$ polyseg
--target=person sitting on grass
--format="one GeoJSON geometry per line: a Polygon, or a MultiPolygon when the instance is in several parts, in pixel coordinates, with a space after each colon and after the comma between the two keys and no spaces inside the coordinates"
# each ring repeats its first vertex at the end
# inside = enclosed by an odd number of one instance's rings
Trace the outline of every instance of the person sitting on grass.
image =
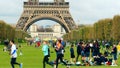
{"type": "Polygon", "coordinates": [[[106,64],[108,62],[108,58],[106,57],[101,53],[98,54],[100,55],[95,56],[94,59],[94,65],[99,65],[106,64]]]}

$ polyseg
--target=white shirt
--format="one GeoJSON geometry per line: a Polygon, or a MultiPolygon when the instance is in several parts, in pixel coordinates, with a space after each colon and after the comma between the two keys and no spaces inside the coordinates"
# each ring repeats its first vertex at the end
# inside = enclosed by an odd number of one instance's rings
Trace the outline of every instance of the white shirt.
{"type": "Polygon", "coordinates": [[[11,47],[11,54],[12,58],[16,58],[17,56],[17,52],[16,45],[14,43],[11,47]]]}

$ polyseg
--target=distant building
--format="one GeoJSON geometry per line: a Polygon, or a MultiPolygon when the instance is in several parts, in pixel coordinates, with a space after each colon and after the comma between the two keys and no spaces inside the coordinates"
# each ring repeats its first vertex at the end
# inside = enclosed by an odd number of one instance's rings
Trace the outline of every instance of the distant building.
{"type": "Polygon", "coordinates": [[[41,39],[40,40],[48,39],[61,38],[59,37],[63,36],[63,34],[54,32],[33,32],[29,34],[34,38],[37,36],[41,39]]]}
{"type": "Polygon", "coordinates": [[[28,32],[37,32],[38,26],[37,24],[34,24],[30,26],[28,30],[28,32]]]}
{"type": "Polygon", "coordinates": [[[38,26],[35,24],[34,24],[30,26],[29,31],[28,31],[31,36],[31,37],[35,38],[37,35],[40,39],[41,40],[42,40],[46,38],[48,39],[59,38],[63,36],[66,32],[65,31],[61,26],[62,25],[56,24],[52,26],[48,26],[48,24],[46,28],[52,28],[54,32],[37,32],[38,27],[39,29],[44,27],[42,26],[38,26]]]}
{"type": "Polygon", "coordinates": [[[45,27],[41,26],[38,26],[38,29],[43,29],[45,27]]]}
{"type": "Polygon", "coordinates": [[[51,28],[51,25],[46,25],[45,28],[51,28]]]}
{"type": "Polygon", "coordinates": [[[61,33],[65,33],[64,27],[63,29],[60,24],[56,23],[58,24],[53,25],[53,31],[56,32],[61,33]]]}

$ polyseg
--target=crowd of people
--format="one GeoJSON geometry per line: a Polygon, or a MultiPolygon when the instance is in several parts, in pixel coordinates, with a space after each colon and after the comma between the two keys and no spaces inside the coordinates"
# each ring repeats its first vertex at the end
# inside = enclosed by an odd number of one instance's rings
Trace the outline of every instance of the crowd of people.
{"type": "MultiPolygon", "coordinates": [[[[49,64],[56,67],[53,68],[58,68],[58,63],[61,62],[65,65],[68,66],[74,65],[78,66],[83,65],[81,66],[86,66],[101,65],[105,65],[114,66],[118,66],[117,61],[118,57],[119,59],[120,49],[120,41],[118,45],[116,44],[114,44],[112,45],[107,42],[100,44],[97,40],[92,42],[85,42],[81,41],[79,42],[75,45],[76,44],[71,44],[69,51],[70,51],[70,59],[71,57],[70,61],[68,60],[64,60],[64,56],[68,56],[65,54],[64,55],[65,45],[62,44],[62,41],[64,40],[57,40],[57,41],[53,46],[55,50],[56,54],[56,58],[54,62],[53,61],[53,65],[51,62],[51,64],[47,61],[45,61],[49,64]],[[77,54],[77,55],[75,54],[76,52],[77,54]],[[76,50],[75,48],[76,46],[76,50]]],[[[43,68],[45,68],[45,62],[43,62],[43,66],[43,68]]],[[[48,48],[47,50],[49,49],[49,45],[48,44],[48,48]]],[[[42,60],[44,61],[46,59],[42,60]]],[[[45,52],[44,50],[42,51],[45,52]]],[[[44,48],[44,46],[42,47],[44,48]]]]}
{"type": "MultiPolygon", "coordinates": [[[[59,39],[54,43],[53,43],[52,47],[54,48],[54,52],[56,52],[56,59],[55,57],[54,62],[49,61],[49,57],[51,57],[50,55],[51,51],[50,53],[50,48],[49,41],[44,41],[40,42],[42,46],[41,45],[44,56],[43,61],[43,68],[46,68],[46,63],[55,68],[58,68],[59,63],[63,62],[62,63],[66,66],[69,67],[73,65],[80,66],[86,66],[101,65],[118,66],[117,59],[119,58],[120,50],[120,42],[117,44],[113,44],[113,45],[108,42],[102,42],[102,44],[97,41],[97,40],[92,42],[88,42],[80,41],[76,43],[78,44],[72,44],[74,43],[67,45],[66,45],[65,41],[63,39],[59,39]],[[69,48],[69,52],[66,53],[70,53],[70,60],[64,60],[64,56],[67,56],[68,54],[67,55],[64,53],[66,49],[66,46],[70,47],[69,48]]],[[[16,45],[15,45],[13,40],[10,40],[10,42],[5,42],[6,45],[11,45],[10,49],[11,61],[10,61],[12,68],[16,68],[14,66],[14,64],[16,64],[20,66],[20,68],[22,68],[22,64],[21,63],[17,63],[16,61],[17,57],[17,49],[16,45]]],[[[22,50],[20,50],[21,54],[22,56],[22,50]]],[[[19,48],[21,47],[20,45],[19,48]]],[[[35,42],[37,43],[39,42],[35,42]]],[[[36,45],[38,44],[34,44],[36,45]]]]}
{"type": "Polygon", "coordinates": [[[117,60],[116,62],[117,58],[117,48],[115,44],[113,45],[112,49],[110,48],[106,49],[108,48],[106,46],[105,51],[103,50],[101,50],[100,43],[99,45],[98,41],[94,41],[93,43],[86,43],[80,42],[77,46],[77,54],[76,63],[78,60],[79,54],[81,57],[81,61],[83,64],[84,65],[90,65],[88,66],[93,65],[103,65],[101,64],[108,65],[117,66],[117,60]],[[91,56],[90,54],[91,52],[91,56]],[[113,55],[113,59],[112,57],[113,55]],[[89,58],[90,57],[92,58],[89,58]]]}

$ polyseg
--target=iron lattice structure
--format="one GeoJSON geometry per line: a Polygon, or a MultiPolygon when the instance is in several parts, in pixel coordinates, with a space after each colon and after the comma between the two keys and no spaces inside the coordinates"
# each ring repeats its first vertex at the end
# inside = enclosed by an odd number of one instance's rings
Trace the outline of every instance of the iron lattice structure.
{"type": "Polygon", "coordinates": [[[16,27],[17,29],[21,29],[25,31],[27,31],[28,28],[34,23],[40,20],[49,19],[47,20],[52,20],[58,23],[64,28],[66,32],[69,32],[75,28],[76,28],[76,25],[69,11],[69,2],[65,2],[64,0],[54,0],[54,2],[39,2],[39,0],[28,0],[28,2],[24,2],[24,10],[20,18],[17,23],[16,27]]]}

